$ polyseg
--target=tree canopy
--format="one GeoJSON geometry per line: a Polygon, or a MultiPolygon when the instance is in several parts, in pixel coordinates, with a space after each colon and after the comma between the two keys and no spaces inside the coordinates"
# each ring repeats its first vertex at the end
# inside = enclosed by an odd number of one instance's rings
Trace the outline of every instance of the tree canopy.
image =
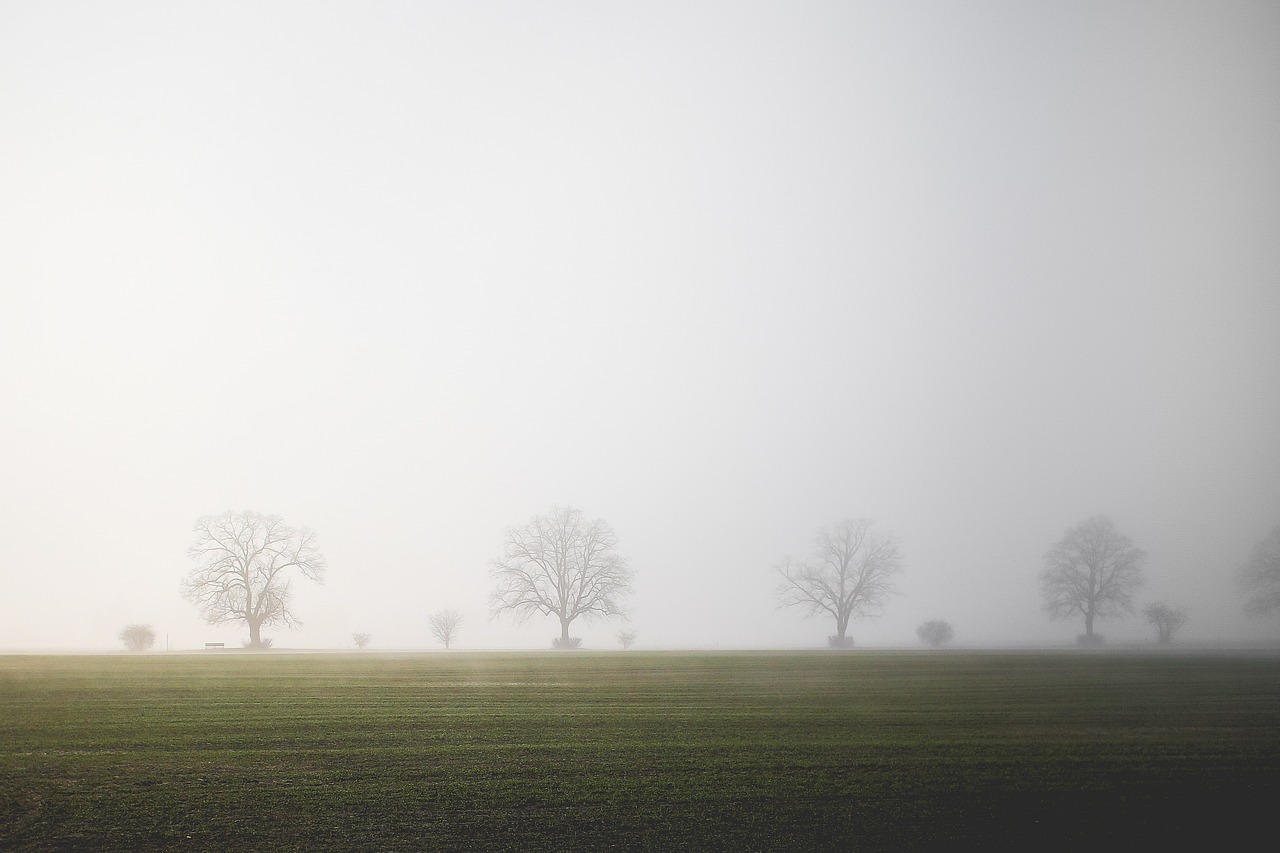
{"type": "Polygon", "coordinates": [[[1246,611],[1254,615],[1262,615],[1280,609],[1280,525],[1277,525],[1268,535],[1255,546],[1249,558],[1242,567],[1238,575],[1238,582],[1242,590],[1249,595],[1246,611]]]}

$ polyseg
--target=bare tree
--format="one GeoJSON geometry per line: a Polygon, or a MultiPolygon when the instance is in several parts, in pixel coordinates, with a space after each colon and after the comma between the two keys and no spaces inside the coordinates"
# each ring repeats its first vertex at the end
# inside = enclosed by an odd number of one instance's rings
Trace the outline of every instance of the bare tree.
{"type": "Polygon", "coordinates": [[[867,519],[843,521],[820,530],[813,540],[815,551],[808,561],[793,563],[789,556],[775,567],[782,579],[777,591],[781,606],[798,606],[807,609],[810,615],[828,614],[835,619],[836,633],[828,639],[832,647],[846,647],[852,644],[846,633],[850,622],[854,617],[873,617],[881,612],[889,597],[897,593],[892,581],[903,569],[897,542],[891,534],[880,534],[871,530],[873,522],[867,519]]]}
{"type": "Polygon", "coordinates": [[[635,631],[624,631],[619,632],[617,635],[617,640],[623,649],[629,649],[634,643],[636,641],[637,635],[635,631]]]}
{"type": "Polygon", "coordinates": [[[352,638],[358,649],[362,650],[368,645],[371,640],[371,634],[364,632],[353,632],[352,638]]]}
{"type": "Polygon", "coordinates": [[[119,638],[124,644],[126,649],[130,651],[143,651],[149,649],[154,645],[156,637],[155,633],[151,626],[134,624],[126,627],[119,633],[119,638]]]}
{"type": "Polygon", "coordinates": [[[1238,585],[1250,597],[1245,610],[1252,615],[1263,615],[1280,608],[1280,525],[1276,525],[1270,534],[1256,545],[1250,557],[1242,567],[1237,577],[1238,585]]]}
{"type": "Polygon", "coordinates": [[[917,635],[921,641],[935,648],[950,642],[953,637],[953,630],[951,625],[943,620],[932,620],[922,623],[917,629],[917,635]]]}
{"type": "Polygon", "coordinates": [[[266,648],[260,633],[264,625],[295,627],[300,623],[290,609],[291,575],[295,572],[321,584],[328,564],[317,546],[315,533],[305,527],[296,530],[285,524],[279,516],[245,511],[203,517],[195,523],[196,540],[187,553],[197,563],[182,584],[183,596],[200,608],[203,616],[210,624],[244,622],[249,627],[249,648],[266,648]]]}
{"type": "Polygon", "coordinates": [[[1184,609],[1171,607],[1163,603],[1152,603],[1142,610],[1148,622],[1156,626],[1158,634],[1158,643],[1167,644],[1171,643],[1173,635],[1187,620],[1187,615],[1184,609]]]}
{"type": "Polygon", "coordinates": [[[446,607],[429,616],[428,619],[432,633],[448,650],[457,637],[463,620],[459,612],[451,607],[446,607]]]}
{"type": "Polygon", "coordinates": [[[574,648],[573,639],[569,635],[570,624],[580,616],[586,620],[624,615],[622,600],[630,591],[633,574],[626,560],[617,553],[617,536],[603,520],[586,520],[579,509],[555,506],[547,515],[534,516],[526,525],[507,529],[503,555],[493,562],[491,572],[496,581],[496,588],[491,597],[493,616],[510,610],[521,623],[534,614],[553,615],[559,619],[561,634],[554,644],[558,648],[574,648]]]}
{"type": "Polygon", "coordinates": [[[1116,529],[1110,518],[1098,515],[1081,522],[1068,530],[1045,556],[1045,567],[1039,575],[1045,610],[1055,620],[1079,614],[1085,618],[1085,634],[1079,638],[1083,644],[1094,644],[1101,640],[1094,632],[1094,618],[1109,618],[1133,612],[1132,594],[1143,584],[1142,567],[1146,554],[1116,529]]]}

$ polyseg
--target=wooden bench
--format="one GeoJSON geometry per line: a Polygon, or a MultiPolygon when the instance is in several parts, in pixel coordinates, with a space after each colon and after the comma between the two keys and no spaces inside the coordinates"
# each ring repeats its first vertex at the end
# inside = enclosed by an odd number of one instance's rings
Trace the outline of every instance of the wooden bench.
{"type": "Polygon", "coordinates": [[[225,647],[225,644],[222,642],[205,642],[205,650],[217,649],[221,649],[225,647]]]}

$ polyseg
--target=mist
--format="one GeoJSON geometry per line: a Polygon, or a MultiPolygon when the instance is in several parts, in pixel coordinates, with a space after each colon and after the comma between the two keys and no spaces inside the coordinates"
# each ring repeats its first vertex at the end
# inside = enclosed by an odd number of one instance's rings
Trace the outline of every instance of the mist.
{"type": "MultiPolygon", "coordinates": [[[[821,526],[864,517],[899,540],[904,573],[882,616],[850,626],[857,647],[915,647],[922,621],[948,620],[961,647],[1071,645],[1082,626],[1044,615],[1038,581],[1046,551],[1077,521],[1103,512],[1148,555],[1138,605],[1161,600],[1188,610],[1179,645],[1280,643],[1280,620],[1247,618],[1233,577],[1253,547],[1280,521],[1280,104],[1280,6],[1252,3],[552,3],[48,4],[9,1],[0,12],[0,649],[116,650],[125,624],[150,623],[168,649],[242,643],[244,626],[208,626],[179,594],[198,517],[249,509],[313,528],[329,565],[324,584],[294,583],[299,629],[270,631],[277,648],[354,648],[352,632],[369,632],[373,649],[437,648],[427,617],[448,606],[464,617],[454,648],[550,648],[554,619],[490,619],[491,568],[508,529],[562,504],[608,522],[635,574],[629,619],[574,625],[587,648],[617,648],[617,631],[634,630],[637,648],[822,647],[832,625],[778,604],[776,563],[805,556],[821,526]]],[[[1153,643],[1156,630],[1138,615],[1099,624],[1109,643],[1153,643]]]]}

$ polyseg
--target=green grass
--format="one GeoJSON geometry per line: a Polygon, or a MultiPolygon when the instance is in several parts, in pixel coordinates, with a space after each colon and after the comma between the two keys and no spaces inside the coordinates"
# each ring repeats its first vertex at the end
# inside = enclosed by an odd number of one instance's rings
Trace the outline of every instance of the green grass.
{"type": "Polygon", "coordinates": [[[0,849],[383,850],[864,850],[1061,847],[1205,843],[1228,849],[1275,824],[1270,808],[1280,787],[1280,660],[1265,656],[819,652],[811,653],[240,654],[57,657],[0,656],[0,849]]]}

